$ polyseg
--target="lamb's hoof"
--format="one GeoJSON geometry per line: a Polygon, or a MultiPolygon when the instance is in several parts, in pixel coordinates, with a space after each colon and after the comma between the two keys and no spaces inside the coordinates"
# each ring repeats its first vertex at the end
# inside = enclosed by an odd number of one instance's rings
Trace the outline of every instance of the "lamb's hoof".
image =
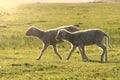
{"type": "Polygon", "coordinates": [[[109,60],[105,59],[105,63],[109,62],[107,61],[109,60]]]}
{"type": "Polygon", "coordinates": [[[65,59],[68,60],[69,60],[69,58],[65,59]]]}
{"type": "Polygon", "coordinates": [[[35,59],[38,60],[40,60],[40,58],[35,59]]]}
{"type": "Polygon", "coordinates": [[[87,59],[83,59],[84,62],[90,61],[87,59]]]}
{"type": "Polygon", "coordinates": [[[105,63],[102,61],[100,61],[100,63],[105,63]]]}
{"type": "Polygon", "coordinates": [[[106,64],[108,61],[105,61],[106,64]]]}
{"type": "Polygon", "coordinates": [[[61,56],[58,57],[60,58],[58,59],[63,60],[63,57],[61,56]]]}
{"type": "Polygon", "coordinates": [[[60,60],[63,60],[63,58],[60,58],[60,60]]]}

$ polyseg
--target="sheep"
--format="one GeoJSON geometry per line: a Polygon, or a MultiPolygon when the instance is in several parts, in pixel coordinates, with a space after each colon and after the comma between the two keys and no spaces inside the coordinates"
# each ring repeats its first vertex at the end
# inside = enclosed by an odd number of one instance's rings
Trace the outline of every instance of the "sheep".
{"type": "Polygon", "coordinates": [[[43,42],[43,46],[42,50],[39,55],[37,59],[35,60],[39,60],[42,56],[45,51],[49,45],[52,45],[53,48],[55,53],[56,53],[58,57],[62,60],[62,57],[58,52],[56,44],[62,42],[63,42],[63,40],[57,41],[55,37],[56,37],[57,33],[57,31],[61,29],[65,29],[71,32],[74,32],[80,30],[77,28],[79,27],[75,25],[71,25],[69,26],[65,26],[50,30],[46,31],[44,31],[34,27],[32,27],[29,29],[28,30],[26,33],[26,36],[33,36],[37,37],[43,42]]]}
{"type": "Polygon", "coordinates": [[[58,31],[56,38],[56,40],[65,40],[69,41],[72,45],[72,47],[69,54],[68,53],[67,59],[68,61],[70,57],[74,50],[78,47],[79,51],[81,52],[82,60],[84,61],[88,61],[88,58],[86,54],[85,55],[85,51],[84,47],[90,45],[96,44],[98,47],[102,48],[103,51],[101,55],[101,62],[103,62],[104,55],[105,57],[105,62],[109,61],[108,60],[107,55],[107,51],[105,45],[103,43],[103,38],[106,37],[108,42],[108,46],[110,47],[110,38],[106,33],[99,29],[91,29],[83,31],[71,32],[68,31],[64,29],[62,29],[58,31]]]}

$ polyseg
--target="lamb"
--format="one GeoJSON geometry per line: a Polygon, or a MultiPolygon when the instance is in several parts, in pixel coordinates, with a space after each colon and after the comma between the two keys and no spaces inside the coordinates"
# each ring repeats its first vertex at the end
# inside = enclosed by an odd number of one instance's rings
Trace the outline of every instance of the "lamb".
{"type": "Polygon", "coordinates": [[[55,53],[56,53],[58,57],[62,60],[62,57],[58,52],[56,44],[64,41],[62,40],[57,41],[55,37],[56,37],[58,30],[63,29],[65,29],[71,32],[74,32],[80,30],[76,27],[78,26],[72,25],[68,26],[65,26],[50,30],[46,31],[44,31],[34,27],[32,27],[29,29],[28,30],[26,33],[26,36],[34,36],[39,38],[43,43],[43,48],[38,57],[36,60],[39,60],[42,56],[45,51],[49,45],[52,45],[53,48],[55,53]]]}
{"type": "Polygon", "coordinates": [[[95,44],[101,48],[102,48],[103,51],[101,55],[101,62],[103,62],[103,58],[105,57],[105,62],[109,61],[108,60],[107,55],[107,51],[105,46],[103,42],[103,38],[106,37],[107,39],[108,45],[110,48],[110,38],[106,33],[101,30],[97,29],[92,29],[83,31],[71,32],[68,31],[64,29],[62,29],[58,31],[56,38],[58,40],[64,40],[62,39],[69,41],[71,44],[72,42],[72,47],[70,52],[67,58],[68,61],[70,57],[74,50],[78,47],[78,48],[81,53],[81,54],[83,61],[88,61],[88,57],[86,56],[84,47],[90,45],[95,44]]]}

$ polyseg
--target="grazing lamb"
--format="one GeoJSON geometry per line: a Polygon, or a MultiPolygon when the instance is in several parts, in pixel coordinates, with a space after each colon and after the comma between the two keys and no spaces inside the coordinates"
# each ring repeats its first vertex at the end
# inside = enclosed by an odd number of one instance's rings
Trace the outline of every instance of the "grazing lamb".
{"type": "Polygon", "coordinates": [[[62,58],[60,54],[59,54],[57,49],[56,44],[60,42],[63,42],[63,40],[57,41],[55,37],[56,37],[58,30],[63,29],[65,29],[71,32],[74,32],[79,30],[76,26],[72,25],[68,26],[66,26],[58,28],[52,30],[44,31],[38,29],[34,27],[32,27],[26,32],[26,36],[33,36],[37,37],[42,41],[44,45],[42,51],[41,50],[40,54],[37,59],[38,60],[41,58],[44,52],[50,44],[51,46],[52,44],[55,53],[56,53],[58,57],[62,60],[62,58]]]}
{"type": "Polygon", "coordinates": [[[103,62],[103,59],[105,55],[105,59],[106,63],[108,59],[107,58],[107,52],[106,48],[103,43],[103,40],[104,36],[108,38],[108,44],[110,48],[110,39],[108,35],[104,32],[98,29],[93,29],[85,31],[70,32],[64,29],[62,29],[58,31],[56,38],[58,40],[63,40],[64,39],[72,43],[72,45],[73,45],[71,50],[67,58],[68,61],[70,57],[73,52],[76,48],[77,46],[78,48],[81,53],[82,58],[85,62],[86,60],[87,62],[88,58],[85,53],[84,46],[89,45],[95,44],[101,48],[102,48],[103,51],[101,55],[101,62],[103,62]]]}

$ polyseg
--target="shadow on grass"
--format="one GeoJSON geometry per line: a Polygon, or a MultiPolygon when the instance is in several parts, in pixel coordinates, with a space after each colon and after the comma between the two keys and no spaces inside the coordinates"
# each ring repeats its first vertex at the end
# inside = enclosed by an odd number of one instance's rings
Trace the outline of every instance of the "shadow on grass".
{"type": "MultiPolygon", "coordinates": [[[[120,61],[109,61],[107,62],[101,62],[104,63],[120,63],[120,61]]],[[[99,60],[90,60],[87,62],[94,62],[101,63],[99,60]]]]}
{"type": "Polygon", "coordinates": [[[4,56],[0,56],[0,59],[5,60],[9,59],[13,59],[16,60],[17,58],[4,56]]]}
{"type": "Polygon", "coordinates": [[[100,61],[96,60],[90,60],[87,62],[93,62],[102,63],[100,61]]]}
{"type": "Polygon", "coordinates": [[[0,56],[0,59],[3,60],[31,60],[31,58],[18,57],[5,56],[0,56]]]}

